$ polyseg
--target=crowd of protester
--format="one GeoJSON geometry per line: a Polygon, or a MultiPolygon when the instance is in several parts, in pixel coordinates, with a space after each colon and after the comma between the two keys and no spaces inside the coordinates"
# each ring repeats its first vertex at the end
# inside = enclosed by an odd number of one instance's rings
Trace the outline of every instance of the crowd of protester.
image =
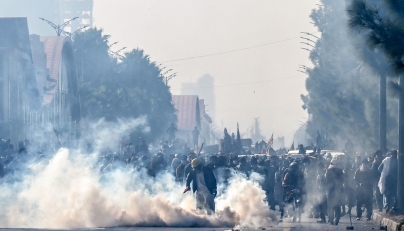
{"type": "Polygon", "coordinates": [[[260,185],[267,195],[267,202],[270,209],[280,211],[280,222],[284,216],[294,216],[293,212],[287,209],[291,201],[288,195],[293,188],[301,188],[304,215],[313,218],[319,218],[318,222],[338,225],[340,218],[355,209],[356,220],[366,219],[371,221],[373,208],[376,207],[379,211],[383,210],[387,213],[394,213],[394,206],[396,201],[398,164],[397,159],[397,150],[391,150],[384,154],[380,150],[373,153],[349,153],[326,151],[314,148],[315,151],[307,152],[305,148],[300,144],[297,150],[301,155],[300,159],[292,155],[267,152],[266,154],[257,154],[254,147],[242,153],[233,148],[231,153],[222,150],[217,154],[202,153],[187,146],[187,144],[179,139],[175,139],[170,145],[167,141],[161,143],[161,147],[157,150],[155,155],[143,153],[139,157],[125,162],[146,168],[150,176],[154,177],[161,172],[170,172],[178,182],[185,185],[187,177],[193,172],[192,161],[196,159],[203,165],[212,170],[218,182],[226,185],[229,178],[235,173],[244,174],[248,179],[255,174],[260,176],[260,185]],[[366,210],[366,216],[363,215],[366,210]]]}
{"type": "MultiPolygon", "coordinates": [[[[222,144],[223,148],[217,153],[206,153],[201,150],[190,148],[187,143],[180,139],[171,136],[172,142],[162,140],[159,146],[151,148],[144,140],[135,145],[129,144],[123,145],[115,152],[101,153],[100,158],[102,162],[101,173],[103,174],[122,164],[129,165],[136,169],[145,168],[150,177],[155,177],[159,174],[169,172],[177,182],[185,186],[189,177],[193,172],[196,166],[202,166],[203,172],[208,168],[214,173],[215,183],[226,185],[232,174],[243,174],[246,178],[257,179],[266,194],[268,206],[272,210],[280,210],[279,222],[283,220],[284,216],[296,216],[288,208],[291,202],[290,193],[293,189],[300,188],[302,193],[302,211],[304,215],[313,218],[319,218],[318,222],[338,225],[340,217],[351,213],[354,208],[356,209],[356,220],[363,219],[364,210],[368,221],[372,218],[372,211],[375,206],[380,211],[385,210],[386,213],[394,213],[394,207],[397,195],[397,173],[398,169],[397,150],[391,150],[386,153],[379,151],[372,153],[334,153],[330,151],[323,151],[317,148],[309,152],[300,144],[298,150],[300,157],[288,155],[286,151],[262,154],[256,154],[261,147],[257,148],[257,144],[249,150],[242,150],[235,144],[222,144]]],[[[28,140],[18,143],[17,148],[8,140],[3,139],[0,143],[0,177],[15,171],[16,164],[27,155],[38,157],[45,155],[47,151],[46,147],[35,147],[35,153],[30,153],[30,148],[34,144],[28,140]]]]}

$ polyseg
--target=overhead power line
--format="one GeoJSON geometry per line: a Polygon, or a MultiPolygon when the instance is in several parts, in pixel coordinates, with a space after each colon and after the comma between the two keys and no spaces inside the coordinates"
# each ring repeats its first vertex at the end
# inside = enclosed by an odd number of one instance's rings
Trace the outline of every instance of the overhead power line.
{"type": "Polygon", "coordinates": [[[164,63],[178,61],[182,61],[187,60],[200,58],[214,56],[231,53],[247,50],[256,48],[270,45],[283,42],[300,38],[298,35],[297,37],[287,38],[289,39],[280,40],[263,44],[253,46],[226,51],[222,52],[214,53],[203,55],[196,56],[184,58],[169,60],[162,62],[164,63]]]}
{"type": "MultiPolygon", "coordinates": [[[[197,87],[185,88],[181,88],[181,90],[197,89],[207,89],[214,88],[227,87],[243,85],[248,85],[252,84],[263,83],[275,81],[280,80],[284,80],[296,78],[302,78],[302,76],[293,76],[295,77],[281,78],[271,79],[267,80],[251,82],[237,83],[232,84],[220,85],[209,87],[197,87]]],[[[176,88],[175,90],[180,90],[176,88]]]]}

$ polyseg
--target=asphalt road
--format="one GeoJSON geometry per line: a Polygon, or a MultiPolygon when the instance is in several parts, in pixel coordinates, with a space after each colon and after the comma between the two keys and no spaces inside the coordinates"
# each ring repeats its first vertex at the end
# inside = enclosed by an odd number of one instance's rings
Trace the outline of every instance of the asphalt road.
{"type": "MultiPolygon", "coordinates": [[[[339,226],[333,226],[326,224],[319,224],[315,221],[318,219],[303,218],[302,222],[298,223],[293,223],[287,218],[285,218],[283,223],[280,223],[276,226],[270,227],[252,228],[248,228],[234,229],[232,230],[249,231],[260,231],[264,230],[277,231],[324,231],[343,230],[346,230],[346,226],[350,226],[349,218],[346,214],[341,220],[339,226]]],[[[233,229],[229,228],[169,228],[147,227],[118,227],[114,228],[107,228],[85,229],[75,229],[81,231],[92,231],[96,230],[109,231],[184,231],[188,230],[197,231],[229,231],[233,229]]],[[[371,221],[356,221],[354,217],[353,221],[354,230],[380,230],[379,225],[375,224],[371,221]]],[[[26,230],[28,229],[0,229],[0,231],[13,231],[26,230]]],[[[36,230],[41,231],[45,229],[31,229],[29,230],[36,231],[36,230]]]]}

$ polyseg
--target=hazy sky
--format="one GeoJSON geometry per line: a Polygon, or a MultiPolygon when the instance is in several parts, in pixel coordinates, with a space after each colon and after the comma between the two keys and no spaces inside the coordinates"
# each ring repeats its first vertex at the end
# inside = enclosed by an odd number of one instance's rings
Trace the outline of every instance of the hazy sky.
{"type": "Polygon", "coordinates": [[[303,40],[299,38],[301,31],[319,34],[313,26],[309,17],[312,9],[317,7],[319,0],[250,0],[246,1],[236,0],[162,0],[158,1],[150,0],[95,0],[94,13],[95,25],[104,29],[106,33],[111,35],[111,42],[120,41],[115,50],[123,47],[143,49],[155,61],[177,73],[177,77],[170,82],[172,94],[180,94],[182,82],[194,82],[206,72],[215,78],[216,112],[215,123],[220,127],[224,126],[234,132],[238,121],[242,132],[246,132],[251,126],[255,117],[260,117],[262,131],[268,139],[273,132],[275,137],[286,136],[286,147],[292,143],[293,134],[302,122],[306,121],[307,114],[301,107],[300,93],[306,94],[305,83],[306,75],[297,71],[299,65],[309,65],[308,52],[301,49],[303,40]],[[259,47],[224,54],[179,61],[174,60],[235,50],[255,46],[259,47]]]}

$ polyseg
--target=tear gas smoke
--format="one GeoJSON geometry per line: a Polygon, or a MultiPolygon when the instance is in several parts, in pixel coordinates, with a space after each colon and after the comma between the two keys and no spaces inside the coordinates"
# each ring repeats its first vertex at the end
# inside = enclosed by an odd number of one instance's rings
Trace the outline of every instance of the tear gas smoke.
{"type": "Polygon", "coordinates": [[[221,191],[216,199],[217,211],[215,215],[201,214],[195,211],[195,202],[192,193],[182,194],[183,185],[179,184],[170,173],[162,173],[153,178],[149,177],[145,169],[135,169],[130,165],[114,162],[108,171],[100,171],[102,163],[99,162],[100,152],[106,149],[114,150],[117,140],[135,129],[142,129],[147,132],[146,117],[137,120],[114,123],[109,123],[101,121],[90,126],[88,136],[83,139],[83,143],[91,142],[94,146],[94,154],[84,154],[81,149],[73,150],[62,148],[53,156],[46,160],[26,162],[25,167],[29,170],[22,173],[14,172],[12,179],[8,176],[1,180],[0,189],[1,193],[0,226],[9,228],[13,227],[30,228],[75,228],[131,226],[209,227],[233,227],[237,225],[253,227],[260,227],[269,226],[275,222],[276,218],[265,202],[265,193],[256,182],[234,173],[227,187],[220,187],[221,191]]]}

